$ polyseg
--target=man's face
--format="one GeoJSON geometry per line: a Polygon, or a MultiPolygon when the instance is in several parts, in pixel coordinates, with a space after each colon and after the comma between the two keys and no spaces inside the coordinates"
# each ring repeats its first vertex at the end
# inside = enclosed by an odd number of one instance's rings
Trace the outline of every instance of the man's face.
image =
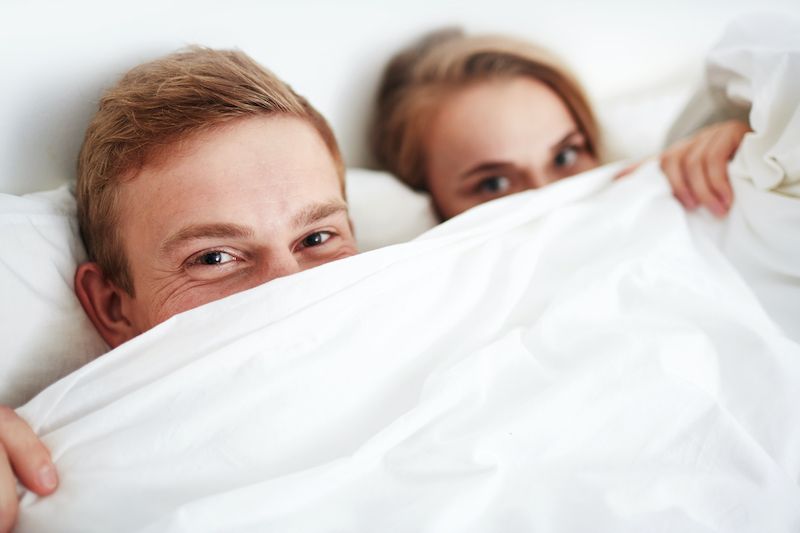
{"type": "Polygon", "coordinates": [[[273,117],[245,118],[179,142],[156,164],[145,166],[138,175],[121,187],[120,230],[134,288],[135,297],[123,295],[122,310],[129,318],[138,334],[180,312],[275,279],[358,253],[332,155],[315,129],[301,118],[273,117]]]}

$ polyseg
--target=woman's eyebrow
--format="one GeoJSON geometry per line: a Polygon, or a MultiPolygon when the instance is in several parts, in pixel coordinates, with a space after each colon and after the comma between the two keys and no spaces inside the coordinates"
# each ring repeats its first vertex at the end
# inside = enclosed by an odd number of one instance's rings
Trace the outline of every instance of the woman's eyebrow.
{"type": "Polygon", "coordinates": [[[510,164],[511,163],[499,161],[490,161],[486,162],[482,162],[468,169],[462,173],[460,179],[464,180],[476,174],[503,170],[509,168],[510,164]]]}
{"type": "Polygon", "coordinates": [[[212,223],[210,224],[196,224],[186,226],[175,232],[166,238],[162,243],[160,247],[160,252],[165,255],[172,250],[190,241],[203,238],[248,238],[254,235],[252,228],[236,224],[224,223],[212,223]]]}
{"type": "Polygon", "coordinates": [[[551,147],[551,151],[556,151],[571,141],[573,137],[578,136],[583,136],[582,132],[577,129],[573,129],[561,138],[562,139],[555,143],[551,147]]]}

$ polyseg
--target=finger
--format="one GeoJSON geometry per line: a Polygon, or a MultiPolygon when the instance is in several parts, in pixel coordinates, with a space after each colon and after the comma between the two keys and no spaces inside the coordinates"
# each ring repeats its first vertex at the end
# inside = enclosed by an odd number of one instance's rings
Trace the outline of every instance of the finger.
{"type": "Polygon", "coordinates": [[[613,178],[615,180],[619,179],[632,173],[645,161],[643,160],[630,164],[618,172],[613,178]]]}
{"type": "Polygon", "coordinates": [[[728,173],[728,162],[736,149],[737,145],[732,143],[730,139],[723,136],[719,136],[712,140],[709,146],[707,156],[705,159],[706,172],[712,192],[717,196],[726,213],[732,204],[733,198],[733,192],[728,173]]]}
{"type": "Polygon", "coordinates": [[[746,133],[751,130],[747,123],[737,120],[732,120],[713,126],[713,136],[708,147],[708,155],[706,159],[707,173],[712,189],[727,211],[733,203],[733,190],[730,183],[730,177],[728,173],[728,164],[738,149],[746,133]]]}
{"type": "Polygon", "coordinates": [[[0,533],[5,533],[10,532],[15,522],[17,513],[18,505],[15,478],[9,462],[8,457],[2,443],[0,443],[0,533]]]}
{"type": "Polygon", "coordinates": [[[711,190],[709,183],[709,179],[706,174],[704,162],[704,153],[707,142],[707,139],[700,138],[693,145],[682,161],[682,167],[687,179],[689,185],[695,198],[717,216],[723,216],[725,211],[720,202],[711,190]]]}
{"type": "Polygon", "coordinates": [[[27,423],[8,407],[0,406],[0,441],[3,445],[13,469],[22,484],[29,489],[42,496],[52,493],[58,485],[58,479],[56,470],[50,458],[50,453],[44,445],[37,437],[27,423]]]}
{"type": "Polygon", "coordinates": [[[686,209],[695,209],[698,204],[687,184],[685,178],[680,162],[682,151],[675,151],[671,150],[664,153],[661,158],[660,163],[661,167],[669,182],[674,195],[686,209]]]}

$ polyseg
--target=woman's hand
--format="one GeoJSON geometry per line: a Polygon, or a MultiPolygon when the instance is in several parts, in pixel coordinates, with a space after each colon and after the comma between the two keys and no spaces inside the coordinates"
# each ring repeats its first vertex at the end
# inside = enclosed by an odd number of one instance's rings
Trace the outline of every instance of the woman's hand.
{"type": "Polygon", "coordinates": [[[687,209],[694,209],[700,205],[706,206],[715,216],[721,217],[727,214],[733,200],[733,194],[727,171],[727,164],[736,152],[746,132],[751,131],[747,123],[737,120],[730,120],[699,130],[694,136],[676,143],[663,152],[660,159],[661,167],[669,181],[675,196],[687,209]]]}
{"type": "Polygon", "coordinates": [[[27,488],[42,496],[52,493],[58,485],[58,479],[55,467],[50,458],[50,453],[24,420],[22,420],[10,407],[0,406],[0,533],[10,532],[15,522],[18,509],[15,474],[27,488]]]}

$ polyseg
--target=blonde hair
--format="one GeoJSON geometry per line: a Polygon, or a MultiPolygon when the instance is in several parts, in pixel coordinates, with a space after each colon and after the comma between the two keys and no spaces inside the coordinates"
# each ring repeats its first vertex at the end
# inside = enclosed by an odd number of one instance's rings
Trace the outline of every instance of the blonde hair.
{"type": "Polygon", "coordinates": [[[344,195],[344,166],[333,132],[323,117],[304,99],[278,78],[241,51],[192,47],[133,68],[101,97],[98,110],[89,125],[78,157],[78,173],[76,190],[80,231],[90,260],[97,262],[106,277],[132,296],[134,290],[119,230],[119,185],[125,180],[133,178],[144,165],[166,155],[166,148],[194,133],[207,130],[239,118],[261,115],[288,115],[307,120],[319,133],[334,159],[344,195]]]}
{"type": "Polygon", "coordinates": [[[435,108],[452,92],[468,84],[491,79],[518,77],[531,77],[547,85],[562,99],[587,141],[587,150],[598,157],[600,140],[597,123],[588,100],[575,77],[549,52],[530,43],[505,36],[466,36],[460,29],[446,29],[431,33],[393,57],[385,69],[379,88],[371,135],[372,153],[377,163],[415,189],[426,190],[425,154],[423,145],[424,135],[435,113],[435,108]]]}

